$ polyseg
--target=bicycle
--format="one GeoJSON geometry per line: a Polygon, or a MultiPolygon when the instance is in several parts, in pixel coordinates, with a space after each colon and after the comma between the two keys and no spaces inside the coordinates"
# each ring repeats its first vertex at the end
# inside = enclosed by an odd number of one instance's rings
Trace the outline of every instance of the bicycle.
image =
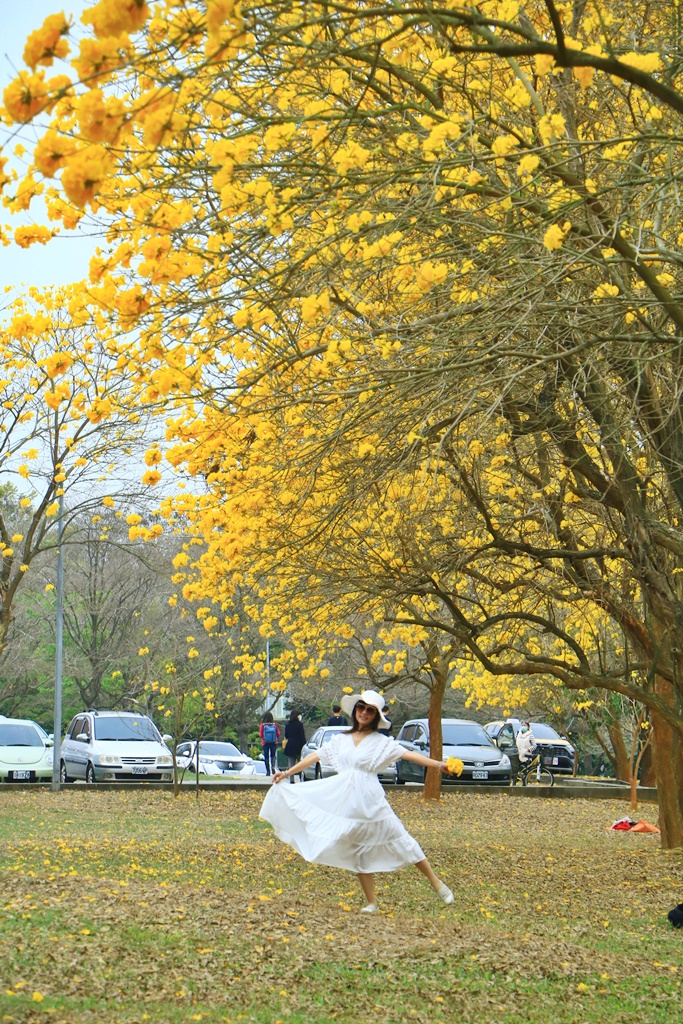
{"type": "Polygon", "coordinates": [[[537,754],[529,763],[520,768],[517,777],[521,782],[522,786],[544,786],[549,788],[554,785],[554,774],[548,767],[542,764],[540,756],[537,754]]]}

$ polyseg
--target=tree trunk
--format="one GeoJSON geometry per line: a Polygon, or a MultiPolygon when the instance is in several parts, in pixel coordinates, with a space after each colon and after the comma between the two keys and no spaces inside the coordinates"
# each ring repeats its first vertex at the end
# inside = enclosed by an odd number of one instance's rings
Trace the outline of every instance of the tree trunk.
{"type": "MultiPolygon", "coordinates": [[[[654,741],[654,749],[653,756],[656,774],[659,810],[659,824],[663,849],[671,849],[683,847],[683,737],[660,716],[652,710],[651,717],[654,741]]],[[[670,683],[657,676],[655,686],[657,694],[669,703],[673,704],[673,688],[670,683]]]]}
{"type": "Polygon", "coordinates": [[[656,777],[654,763],[653,742],[651,742],[644,751],[641,762],[641,774],[640,783],[642,786],[653,787],[656,785],[656,777]]]}
{"type": "Polygon", "coordinates": [[[631,776],[631,761],[625,743],[622,729],[620,721],[616,720],[607,724],[607,730],[614,755],[614,765],[617,778],[623,781],[629,781],[631,776]]]}
{"type": "MultiPolygon", "coordinates": [[[[441,719],[443,701],[447,679],[447,671],[438,671],[436,665],[432,662],[432,677],[433,681],[430,691],[430,697],[428,717],[429,721],[430,749],[430,755],[433,759],[441,760],[443,753],[443,743],[441,719]]],[[[441,792],[442,772],[435,768],[427,768],[423,793],[424,800],[439,800],[441,792]]]]}
{"type": "Polygon", "coordinates": [[[638,800],[637,791],[638,781],[635,773],[632,773],[630,780],[630,810],[633,811],[637,810],[638,800]]]}

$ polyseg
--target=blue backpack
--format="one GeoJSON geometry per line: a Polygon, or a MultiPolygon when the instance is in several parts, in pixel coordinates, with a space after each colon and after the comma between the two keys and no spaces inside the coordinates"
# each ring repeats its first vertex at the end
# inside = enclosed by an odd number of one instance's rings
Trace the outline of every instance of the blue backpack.
{"type": "Polygon", "coordinates": [[[277,729],[275,723],[265,723],[263,727],[263,739],[265,743],[277,743],[277,729]]]}

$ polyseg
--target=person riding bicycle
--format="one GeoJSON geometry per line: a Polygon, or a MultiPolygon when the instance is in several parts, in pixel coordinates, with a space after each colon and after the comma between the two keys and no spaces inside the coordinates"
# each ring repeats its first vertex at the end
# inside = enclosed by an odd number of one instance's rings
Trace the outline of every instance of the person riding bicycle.
{"type": "Polygon", "coordinates": [[[523,767],[532,761],[536,753],[536,741],[531,730],[530,725],[528,721],[522,721],[516,737],[516,742],[520,764],[523,767]]]}

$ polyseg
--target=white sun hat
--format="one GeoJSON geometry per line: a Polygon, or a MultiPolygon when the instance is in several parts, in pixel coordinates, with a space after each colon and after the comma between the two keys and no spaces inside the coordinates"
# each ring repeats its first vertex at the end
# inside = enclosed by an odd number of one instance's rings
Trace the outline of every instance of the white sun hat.
{"type": "Polygon", "coordinates": [[[385,705],[385,701],[381,694],[373,690],[366,690],[359,694],[346,694],[342,697],[340,702],[343,712],[350,717],[358,701],[362,701],[366,704],[371,706],[377,709],[379,713],[379,726],[383,728],[390,728],[390,723],[382,712],[385,705]]]}

